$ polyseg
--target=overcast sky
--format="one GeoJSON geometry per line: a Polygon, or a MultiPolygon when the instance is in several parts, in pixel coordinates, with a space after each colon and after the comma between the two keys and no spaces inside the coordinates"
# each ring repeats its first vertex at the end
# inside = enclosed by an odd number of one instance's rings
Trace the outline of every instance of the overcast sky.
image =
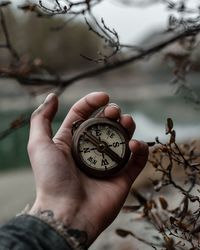
{"type": "Polygon", "coordinates": [[[129,6],[125,7],[125,5],[118,4],[114,3],[114,0],[107,0],[93,9],[97,16],[103,17],[106,23],[109,27],[113,27],[119,34],[122,42],[132,42],[136,43],[147,36],[153,29],[165,28],[166,26],[168,14],[165,10],[165,6],[162,4],[156,4],[150,7],[141,8],[137,7],[129,6]]]}

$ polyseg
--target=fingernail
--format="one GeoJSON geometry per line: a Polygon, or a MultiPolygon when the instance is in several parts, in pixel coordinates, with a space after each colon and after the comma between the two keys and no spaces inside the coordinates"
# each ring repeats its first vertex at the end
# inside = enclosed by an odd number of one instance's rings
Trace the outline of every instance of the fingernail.
{"type": "Polygon", "coordinates": [[[46,98],[44,101],[44,105],[45,104],[49,102],[51,102],[51,101],[55,96],[55,94],[54,93],[50,93],[46,98]]]}
{"type": "Polygon", "coordinates": [[[118,108],[120,107],[116,104],[114,103],[109,103],[108,106],[112,106],[118,108]]]}
{"type": "Polygon", "coordinates": [[[107,93],[103,92],[92,92],[88,94],[94,97],[99,97],[102,96],[100,97],[104,96],[105,102],[105,104],[107,104],[109,100],[109,97],[107,93]]]}
{"type": "Polygon", "coordinates": [[[108,103],[108,107],[112,107],[118,109],[120,113],[121,111],[120,107],[116,104],[114,103],[110,103],[109,105],[108,103]]]}

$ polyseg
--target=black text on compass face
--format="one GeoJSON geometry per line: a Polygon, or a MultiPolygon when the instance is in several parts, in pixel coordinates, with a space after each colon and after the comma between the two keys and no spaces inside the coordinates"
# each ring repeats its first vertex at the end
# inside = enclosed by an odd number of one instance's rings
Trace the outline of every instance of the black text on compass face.
{"type": "Polygon", "coordinates": [[[82,136],[79,142],[79,152],[84,163],[89,167],[95,169],[104,171],[112,168],[116,167],[123,157],[125,153],[125,141],[123,136],[120,131],[107,125],[94,125],[88,129],[84,136],[82,136]]]}

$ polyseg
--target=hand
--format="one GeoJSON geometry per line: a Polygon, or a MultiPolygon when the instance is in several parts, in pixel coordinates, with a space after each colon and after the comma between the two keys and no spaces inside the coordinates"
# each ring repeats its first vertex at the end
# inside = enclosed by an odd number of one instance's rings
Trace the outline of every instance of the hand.
{"type": "MultiPolygon", "coordinates": [[[[130,149],[133,153],[127,165],[120,174],[108,179],[96,179],[89,177],[79,170],[74,161],[71,154],[71,145],[72,137],[71,130],[73,121],[88,119],[91,114],[99,108],[105,106],[109,101],[108,95],[102,92],[96,92],[88,95],[77,102],[70,110],[56,134],[52,139],[51,123],[58,107],[58,100],[55,94],[50,94],[42,105],[33,113],[31,121],[30,136],[28,146],[28,151],[35,178],[36,188],[36,200],[29,214],[39,210],[51,210],[54,214],[55,219],[61,221],[68,227],[81,230],[86,232],[88,236],[88,240],[87,245],[89,246],[104,229],[112,222],[119,212],[123,204],[134,181],[145,165],[148,157],[148,146],[144,143],[132,139],[129,144],[130,149]]],[[[118,105],[108,105],[101,114],[112,119],[119,119],[121,124],[127,129],[131,137],[135,129],[135,125],[130,115],[121,115],[118,105]]]]}

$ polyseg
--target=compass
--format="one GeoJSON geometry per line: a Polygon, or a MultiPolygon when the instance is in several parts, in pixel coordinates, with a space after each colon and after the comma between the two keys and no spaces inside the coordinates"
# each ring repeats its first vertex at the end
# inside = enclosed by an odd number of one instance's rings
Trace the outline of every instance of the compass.
{"type": "Polygon", "coordinates": [[[104,117],[97,118],[91,118],[85,121],[79,121],[74,123],[73,126],[72,151],[72,155],[78,167],[85,173],[90,176],[102,178],[111,176],[119,172],[126,164],[130,157],[130,153],[129,145],[130,137],[128,133],[124,127],[118,122],[104,117]]]}

